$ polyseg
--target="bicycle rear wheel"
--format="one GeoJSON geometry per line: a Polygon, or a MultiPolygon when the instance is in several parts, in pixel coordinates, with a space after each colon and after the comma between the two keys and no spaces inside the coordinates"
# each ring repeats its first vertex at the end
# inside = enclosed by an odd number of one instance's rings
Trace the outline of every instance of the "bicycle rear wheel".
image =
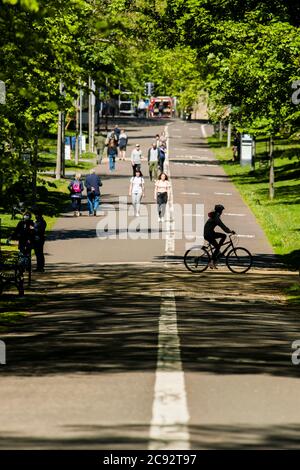
{"type": "Polygon", "coordinates": [[[251,253],[247,249],[240,247],[234,247],[228,254],[226,258],[226,263],[229,270],[233,272],[238,274],[245,273],[251,268],[253,261],[251,253]]]}
{"type": "Polygon", "coordinates": [[[196,246],[186,251],[186,252],[184,256],[184,263],[187,269],[192,272],[204,272],[208,267],[209,262],[210,260],[210,256],[206,248],[201,246],[196,246]]]}

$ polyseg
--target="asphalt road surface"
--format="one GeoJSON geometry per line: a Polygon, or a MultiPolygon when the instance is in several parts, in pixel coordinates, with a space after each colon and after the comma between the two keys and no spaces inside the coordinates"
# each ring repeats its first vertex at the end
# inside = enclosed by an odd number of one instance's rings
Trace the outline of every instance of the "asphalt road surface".
{"type": "Polygon", "coordinates": [[[214,158],[205,141],[211,130],[206,123],[173,121],[156,121],[128,124],[130,151],[138,141],[145,155],[156,133],[165,130],[169,137],[169,158],[165,165],[172,185],[172,195],[164,224],[158,224],[153,183],[149,181],[146,157],[141,167],[147,183],[140,219],[135,219],[127,196],[131,171],[130,161],[117,162],[117,172],[109,173],[106,160],[96,168],[103,178],[102,215],[88,218],[86,208],[82,217],[74,218],[70,211],[58,220],[46,245],[47,272],[33,281],[30,312],[22,324],[1,335],[7,346],[7,364],[0,367],[0,448],[5,449],[238,449],[258,448],[283,449],[300,447],[300,366],[291,364],[292,343],[299,338],[298,311],[286,303],[281,289],[295,280],[297,275],[281,269],[264,234],[251,212],[214,158]],[[245,275],[234,275],[221,265],[219,270],[198,275],[187,272],[181,261],[186,247],[201,241],[202,227],[207,214],[217,202],[225,206],[224,222],[239,234],[239,242],[255,255],[255,267],[245,275]]]}

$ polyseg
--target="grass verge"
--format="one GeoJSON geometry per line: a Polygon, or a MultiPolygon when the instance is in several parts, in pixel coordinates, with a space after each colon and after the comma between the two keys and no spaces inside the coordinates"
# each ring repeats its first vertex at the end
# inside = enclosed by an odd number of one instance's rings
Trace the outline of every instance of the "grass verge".
{"type": "Polygon", "coordinates": [[[220,145],[217,138],[211,137],[209,141],[211,148],[227,173],[256,217],[262,227],[276,254],[286,263],[296,268],[300,266],[300,167],[299,152],[300,144],[284,140],[276,140],[275,151],[275,198],[271,201],[269,197],[269,170],[266,158],[266,141],[258,141],[257,145],[256,168],[252,172],[250,168],[231,163],[232,150],[220,145]]]}

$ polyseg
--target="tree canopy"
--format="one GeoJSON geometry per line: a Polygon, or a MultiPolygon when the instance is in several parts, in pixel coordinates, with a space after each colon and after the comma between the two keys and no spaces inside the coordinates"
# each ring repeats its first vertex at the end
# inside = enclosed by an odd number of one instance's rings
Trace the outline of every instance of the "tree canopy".
{"type": "Polygon", "coordinates": [[[19,162],[18,151],[27,147],[46,130],[55,129],[58,110],[72,110],[80,82],[85,85],[91,75],[99,88],[104,86],[108,94],[117,93],[119,82],[138,97],[143,96],[144,82],[151,81],[155,83],[156,94],[176,95],[182,108],[191,106],[204,91],[209,98],[210,117],[216,121],[221,118],[226,108],[231,105],[233,122],[238,128],[256,133],[275,133],[290,126],[299,126],[300,112],[291,99],[293,82],[300,79],[300,5],[295,1],[267,0],[88,0],[3,0],[0,12],[1,47],[0,66],[0,79],[6,83],[7,97],[5,105],[0,105],[1,165],[0,170],[4,187],[23,172],[30,171],[26,162],[19,162]],[[66,95],[59,94],[60,80],[65,84],[66,95]]]}

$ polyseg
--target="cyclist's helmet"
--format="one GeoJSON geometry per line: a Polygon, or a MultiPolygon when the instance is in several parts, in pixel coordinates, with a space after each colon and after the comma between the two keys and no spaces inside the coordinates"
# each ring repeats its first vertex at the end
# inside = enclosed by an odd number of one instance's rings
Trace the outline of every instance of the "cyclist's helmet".
{"type": "Polygon", "coordinates": [[[219,214],[221,214],[224,209],[225,209],[223,205],[219,204],[217,204],[214,209],[216,213],[217,212],[219,214]]]}

